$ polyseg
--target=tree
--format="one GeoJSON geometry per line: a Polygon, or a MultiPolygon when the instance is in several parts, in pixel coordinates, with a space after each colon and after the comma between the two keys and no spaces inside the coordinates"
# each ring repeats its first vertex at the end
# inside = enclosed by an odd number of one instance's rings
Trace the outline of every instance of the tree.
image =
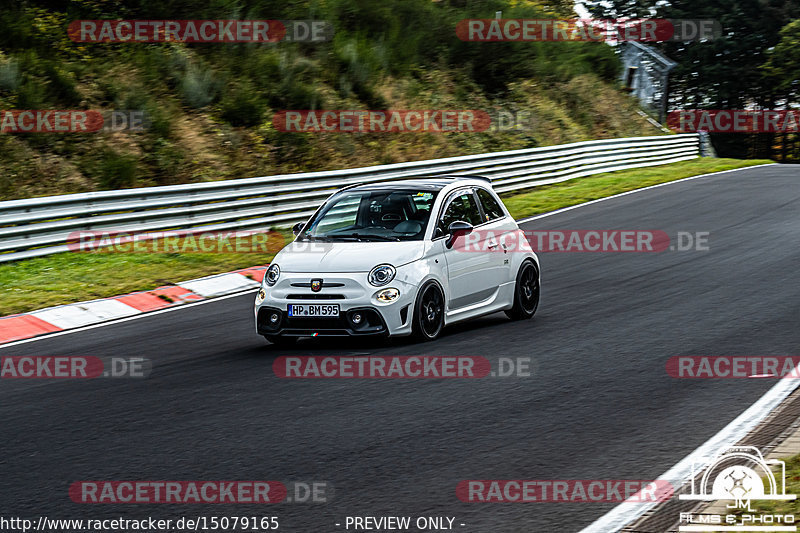
{"type": "Polygon", "coordinates": [[[767,52],[767,60],[762,68],[763,74],[769,85],[777,95],[784,97],[787,104],[800,102],[800,20],[795,20],[782,28],[780,32],[780,41],[775,47],[767,52]]]}

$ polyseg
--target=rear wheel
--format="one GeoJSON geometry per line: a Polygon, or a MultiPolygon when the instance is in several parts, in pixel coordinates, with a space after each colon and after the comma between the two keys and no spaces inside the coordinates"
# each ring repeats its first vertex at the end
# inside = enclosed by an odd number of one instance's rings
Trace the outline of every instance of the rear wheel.
{"type": "Polygon", "coordinates": [[[290,337],[274,335],[264,335],[264,337],[268,342],[277,346],[292,346],[297,342],[298,338],[296,337],[290,337]]]}
{"type": "Polygon", "coordinates": [[[413,318],[412,329],[414,336],[420,340],[426,341],[433,340],[438,336],[442,329],[444,324],[444,314],[445,310],[444,297],[440,288],[435,282],[431,281],[422,287],[416,299],[413,318]]]}
{"type": "Polygon", "coordinates": [[[518,320],[529,319],[533,317],[538,307],[540,295],[539,273],[537,268],[532,260],[526,260],[521,266],[517,276],[514,294],[514,303],[512,309],[505,311],[506,315],[513,320],[518,320]]]}

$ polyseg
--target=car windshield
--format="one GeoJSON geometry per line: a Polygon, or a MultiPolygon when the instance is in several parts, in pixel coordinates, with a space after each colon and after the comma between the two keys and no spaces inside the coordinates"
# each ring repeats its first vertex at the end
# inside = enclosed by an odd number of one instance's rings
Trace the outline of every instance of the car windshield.
{"type": "Polygon", "coordinates": [[[304,229],[298,238],[302,240],[369,242],[374,241],[398,241],[421,240],[431,214],[431,210],[438,191],[412,189],[404,190],[356,190],[343,192],[330,199],[304,229]]]}

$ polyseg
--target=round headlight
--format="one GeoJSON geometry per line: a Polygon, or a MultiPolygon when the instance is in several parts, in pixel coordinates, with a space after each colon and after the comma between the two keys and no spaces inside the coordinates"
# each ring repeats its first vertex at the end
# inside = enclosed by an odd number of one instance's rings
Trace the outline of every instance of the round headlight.
{"type": "Polygon", "coordinates": [[[393,301],[399,297],[399,290],[395,288],[388,288],[378,292],[375,296],[377,300],[386,303],[393,301]]]}
{"type": "Polygon", "coordinates": [[[392,265],[386,264],[375,266],[370,272],[368,278],[370,284],[374,286],[382,286],[387,284],[394,279],[396,272],[395,268],[392,265]]]}
{"type": "Polygon", "coordinates": [[[267,270],[265,275],[264,280],[267,285],[272,286],[278,281],[280,274],[280,267],[276,264],[271,264],[267,270]]]}

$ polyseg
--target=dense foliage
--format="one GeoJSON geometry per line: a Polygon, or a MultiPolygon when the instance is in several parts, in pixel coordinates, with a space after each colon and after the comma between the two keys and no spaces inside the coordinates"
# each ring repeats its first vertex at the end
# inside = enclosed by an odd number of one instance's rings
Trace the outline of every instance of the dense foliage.
{"type": "MultiPolygon", "coordinates": [[[[655,0],[605,0],[593,3],[592,14],[602,17],[646,16],[671,19],[714,19],[721,23],[723,30],[721,38],[703,42],[665,43],[658,46],[666,55],[679,63],[670,76],[670,104],[672,109],[741,109],[757,107],[765,109],[791,109],[800,106],[800,21],[800,3],[796,0],[702,0],[662,2],[655,0]]],[[[790,134],[713,134],[713,140],[719,152],[730,157],[740,157],[747,152],[752,157],[774,157],[778,155],[800,161],[800,135],[790,134]]]]}
{"type": "Polygon", "coordinates": [[[465,18],[492,18],[497,10],[505,17],[570,17],[571,5],[560,0],[552,3],[518,0],[319,0],[213,0],[202,2],[183,0],[72,0],[59,2],[21,1],[0,10],[0,109],[144,109],[149,116],[150,128],[142,134],[53,135],[49,134],[0,135],[0,198],[107,188],[176,183],[396,161],[548,144],[608,136],[658,132],[634,117],[634,104],[615,88],[619,65],[612,48],[601,43],[469,43],[455,36],[455,23],[465,18]],[[530,130],[503,134],[430,135],[394,134],[356,136],[284,133],[271,128],[271,115],[282,109],[322,109],[443,108],[484,109],[499,106],[532,109],[537,122],[530,130]],[[65,30],[71,21],[86,19],[229,19],[318,19],[332,21],[336,37],[325,43],[232,44],[132,43],[72,43],[65,30]]]}

